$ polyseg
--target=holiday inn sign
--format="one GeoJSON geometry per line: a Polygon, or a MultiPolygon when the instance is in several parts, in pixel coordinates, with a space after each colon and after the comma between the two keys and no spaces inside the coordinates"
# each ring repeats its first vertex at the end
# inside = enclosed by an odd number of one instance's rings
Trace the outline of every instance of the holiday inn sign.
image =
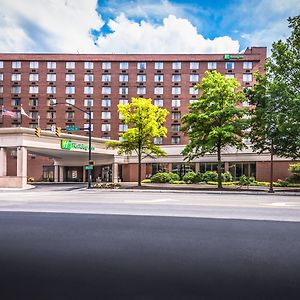
{"type": "MultiPolygon", "coordinates": [[[[72,142],[71,140],[63,139],[61,141],[61,149],[68,150],[76,149],[81,150],[85,150],[86,152],[89,148],[89,146],[85,144],[72,142]]],[[[95,150],[95,146],[94,148],[92,145],[91,150],[95,150]]]]}

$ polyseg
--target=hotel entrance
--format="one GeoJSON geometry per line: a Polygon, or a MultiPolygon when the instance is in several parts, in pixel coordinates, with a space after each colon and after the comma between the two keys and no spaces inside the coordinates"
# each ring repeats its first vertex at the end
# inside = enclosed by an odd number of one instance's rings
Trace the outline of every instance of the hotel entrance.
{"type": "Polygon", "coordinates": [[[80,167],[64,167],[64,181],[67,182],[82,182],[83,180],[83,170],[82,166],[78,166],[80,167]]]}

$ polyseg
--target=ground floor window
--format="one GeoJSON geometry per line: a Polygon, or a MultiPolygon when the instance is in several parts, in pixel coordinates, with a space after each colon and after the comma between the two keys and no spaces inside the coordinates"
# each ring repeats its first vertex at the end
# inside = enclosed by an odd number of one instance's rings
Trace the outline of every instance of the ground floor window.
{"type": "Polygon", "coordinates": [[[159,172],[167,172],[168,170],[168,163],[153,163],[152,166],[152,175],[153,175],[159,172]]]}
{"type": "Polygon", "coordinates": [[[82,166],[80,167],[65,167],[64,171],[64,181],[69,182],[82,182],[83,180],[83,168],[82,166]]]}
{"type": "Polygon", "coordinates": [[[50,165],[52,166],[43,166],[43,177],[42,175],[43,181],[49,182],[53,182],[54,180],[54,165],[50,165]]]}
{"type": "Polygon", "coordinates": [[[195,171],[195,163],[172,163],[172,172],[177,173],[181,178],[187,173],[191,171],[195,171]]]}
{"type": "MultiPolygon", "coordinates": [[[[201,161],[200,166],[200,171],[201,173],[205,173],[207,171],[217,171],[218,163],[214,163],[208,162],[209,163],[204,162],[202,163],[201,161]]],[[[221,165],[221,170],[223,173],[225,169],[224,164],[223,162],[221,165]]]]}
{"type": "Polygon", "coordinates": [[[245,175],[251,177],[256,177],[256,163],[254,162],[231,162],[233,163],[229,163],[229,170],[232,175],[234,179],[238,179],[243,175],[245,175]]]}

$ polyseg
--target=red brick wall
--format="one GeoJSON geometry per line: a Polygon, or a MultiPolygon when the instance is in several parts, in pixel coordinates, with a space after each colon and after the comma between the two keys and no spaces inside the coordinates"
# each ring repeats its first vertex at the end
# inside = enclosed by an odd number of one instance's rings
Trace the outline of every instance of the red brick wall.
{"type": "MultiPolygon", "coordinates": [[[[288,178],[291,174],[288,170],[288,166],[290,162],[274,162],[274,181],[277,181],[278,179],[285,180],[287,176],[288,178]]],[[[257,178],[255,178],[259,181],[270,181],[270,162],[257,162],[256,165],[256,170],[257,178]]]]}

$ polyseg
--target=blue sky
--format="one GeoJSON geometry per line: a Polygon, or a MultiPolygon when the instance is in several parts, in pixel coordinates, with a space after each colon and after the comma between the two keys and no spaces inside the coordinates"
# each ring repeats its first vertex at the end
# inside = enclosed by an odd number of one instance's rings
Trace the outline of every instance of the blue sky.
{"type": "Polygon", "coordinates": [[[53,52],[84,53],[210,53],[237,52],[242,51],[249,46],[265,46],[270,47],[273,42],[279,39],[285,39],[289,34],[288,25],[286,19],[300,12],[300,0],[234,0],[228,1],[222,0],[208,1],[192,0],[47,0],[1,0],[0,25],[0,52],[53,52]]]}

